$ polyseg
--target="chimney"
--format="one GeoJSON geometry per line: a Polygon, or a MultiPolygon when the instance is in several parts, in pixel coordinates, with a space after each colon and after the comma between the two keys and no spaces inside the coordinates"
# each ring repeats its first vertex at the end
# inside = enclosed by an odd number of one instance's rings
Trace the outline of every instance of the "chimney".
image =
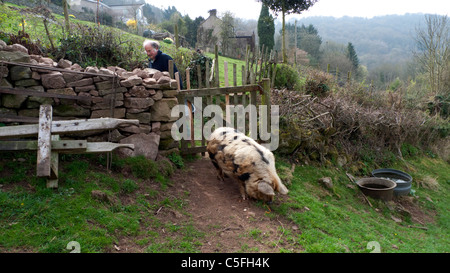
{"type": "Polygon", "coordinates": [[[217,10],[216,9],[212,9],[208,11],[210,14],[210,18],[212,16],[217,17],[217,10]]]}

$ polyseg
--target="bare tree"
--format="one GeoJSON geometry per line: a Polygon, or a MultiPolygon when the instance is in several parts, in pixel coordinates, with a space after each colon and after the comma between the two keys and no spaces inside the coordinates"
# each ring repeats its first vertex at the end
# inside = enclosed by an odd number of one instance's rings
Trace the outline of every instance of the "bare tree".
{"type": "Polygon", "coordinates": [[[235,33],[235,20],[232,13],[228,11],[226,11],[223,16],[222,18],[222,22],[220,26],[220,36],[222,44],[222,50],[224,55],[228,55],[230,54],[229,49],[233,48],[233,44],[235,33]]]}
{"type": "Polygon", "coordinates": [[[425,15],[426,27],[416,27],[416,41],[418,50],[414,52],[414,55],[417,59],[427,75],[430,90],[435,96],[444,92],[448,94],[449,90],[444,90],[445,73],[448,73],[450,61],[450,34],[449,29],[450,27],[447,16],[429,15],[425,15]]]}

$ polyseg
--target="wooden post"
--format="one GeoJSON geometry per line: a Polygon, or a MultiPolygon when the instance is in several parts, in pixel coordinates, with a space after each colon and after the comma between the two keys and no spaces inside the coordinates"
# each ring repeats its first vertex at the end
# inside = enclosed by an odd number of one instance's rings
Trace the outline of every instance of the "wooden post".
{"type": "Polygon", "coordinates": [[[40,105],[39,116],[38,139],[37,164],[37,177],[50,177],[51,153],[51,138],[52,116],[52,109],[51,105],[40,105]]]}
{"type": "MultiPolygon", "coordinates": [[[[174,78],[174,69],[173,60],[169,60],[168,63],[168,67],[171,80],[172,79],[174,78]]],[[[180,79],[181,81],[181,78],[180,79]]]]}
{"type": "MultiPolygon", "coordinates": [[[[193,108],[192,103],[190,100],[186,100],[189,111],[190,123],[190,133],[191,143],[191,147],[195,147],[194,132],[194,125],[193,108]]],[[[189,90],[191,89],[190,84],[190,68],[187,68],[186,71],[186,80],[187,90],[189,90]]]]}
{"type": "Polygon", "coordinates": [[[210,75],[210,67],[209,60],[207,60],[205,66],[206,64],[205,79],[205,84],[206,88],[210,88],[209,73],[210,75]]]}
{"type": "MultiPolygon", "coordinates": [[[[225,105],[226,115],[226,119],[225,119],[228,124],[231,124],[231,120],[229,104],[230,104],[229,94],[225,94],[225,105]]],[[[225,87],[228,87],[229,85],[228,72],[228,64],[225,60],[224,62],[224,83],[225,87]]]]}
{"type": "Polygon", "coordinates": [[[201,70],[201,66],[199,65],[197,65],[197,69],[198,81],[198,89],[201,89],[202,87],[202,79],[201,70]]]}
{"type": "Polygon", "coordinates": [[[237,86],[237,64],[235,63],[233,63],[233,86],[237,86]]]}
{"type": "Polygon", "coordinates": [[[176,48],[177,50],[180,46],[179,35],[178,30],[178,26],[176,23],[174,26],[175,38],[175,42],[176,48]]]}
{"type": "Polygon", "coordinates": [[[270,124],[271,120],[271,101],[270,97],[271,93],[270,84],[270,79],[266,78],[265,77],[262,81],[263,94],[261,98],[261,104],[267,106],[267,116],[268,117],[264,116],[259,117],[261,118],[260,122],[263,124],[267,124],[268,131],[270,132],[271,130],[270,124]]]}
{"type": "Polygon", "coordinates": [[[245,71],[245,67],[246,66],[242,65],[241,70],[241,76],[242,74],[241,79],[241,85],[246,85],[245,77],[246,69],[245,71]]]}
{"type": "MultiPolygon", "coordinates": [[[[59,152],[52,149],[51,154],[51,174],[46,183],[47,188],[58,188],[58,179],[59,173],[58,175],[59,161],[59,152]]],[[[59,135],[54,135],[50,137],[52,141],[59,141],[60,139],[59,135]]]]}
{"type": "Polygon", "coordinates": [[[192,89],[190,87],[190,68],[188,68],[190,67],[186,68],[186,80],[187,90],[188,90],[192,89]]]}
{"type": "Polygon", "coordinates": [[[247,45],[246,54],[244,74],[243,81],[243,85],[246,85],[248,81],[247,78],[248,80],[249,63],[250,45],[247,45]]]}
{"type": "Polygon", "coordinates": [[[175,74],[175,78],[177,82],[177,90],[179,91],[181,90],[180,81],[179,72],[176,72],[175,74]]]}
{"type": "Polygon", "coordinates": [[[277,51],[275,51],[275,54],[272,74],[271,81],[271,86],[273,89],[275,80],[276,75],[277,65],[277,51]]]}
{"type": "Polygon", "coordinates": [[[215,85],[216,87],[220,87],[219,69],[218,50],[218,46],[216,43],[215,48],[215,79],[216,83],[215,85]]]}

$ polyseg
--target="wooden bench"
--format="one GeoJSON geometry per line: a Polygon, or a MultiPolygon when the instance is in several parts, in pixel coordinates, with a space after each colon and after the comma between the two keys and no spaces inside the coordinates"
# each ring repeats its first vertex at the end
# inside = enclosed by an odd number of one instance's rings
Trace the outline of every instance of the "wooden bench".
{"type": "Polygon", "coordinates": [[[109,142],[88,142],[85,140],[61,140],[60,135],[77,132],[82,132],[98,130],[107,130],[116,128],[122,125],[139,125],[139,120],[132,120],[109,118],[105,118],[78,120],[70,120],[52,121],[52,105],[41,105],[39,112],[39,124],[21,125],[0,127],[0,151],[37,151],[37,177],[43,177],[47,178],[47,188],[58,188],[58,171],[59,153],[66,153],[76,154],[83,153],[100,153],[111,152],[116,149],[122,147],[134,149],[134,144],[121,144],[109,142]],[[37,137],[37,140],[10,140],[22,137],[37,137]],[[2,139],[11,139],[2,141],[2,139]]]}

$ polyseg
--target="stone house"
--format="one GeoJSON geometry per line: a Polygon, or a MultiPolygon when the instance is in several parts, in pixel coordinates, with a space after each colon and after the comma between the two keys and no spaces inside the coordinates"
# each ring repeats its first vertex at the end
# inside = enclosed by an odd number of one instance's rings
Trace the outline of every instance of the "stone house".
{"type": "MultiPolygon", "coordinates": [[[[203,50],[212,52],[217,43],[220,52],[222,43],[220,36],[222,20],[217,17],[217,9],[213,9],[209,11],[210,16],[204,21],[199,25],[197,33],[197,43],[196,47],[203,50]]],[[[227,52],[222,52],[222,54],[228,56],[237,58],[241,58],[245,57],[245,54],[247,45],[249,45],[252,52],[255,47],[255,34],[241,33],[234,33],[234,37],[228,37],[232,39],[233,48],[227,52]]]]}

